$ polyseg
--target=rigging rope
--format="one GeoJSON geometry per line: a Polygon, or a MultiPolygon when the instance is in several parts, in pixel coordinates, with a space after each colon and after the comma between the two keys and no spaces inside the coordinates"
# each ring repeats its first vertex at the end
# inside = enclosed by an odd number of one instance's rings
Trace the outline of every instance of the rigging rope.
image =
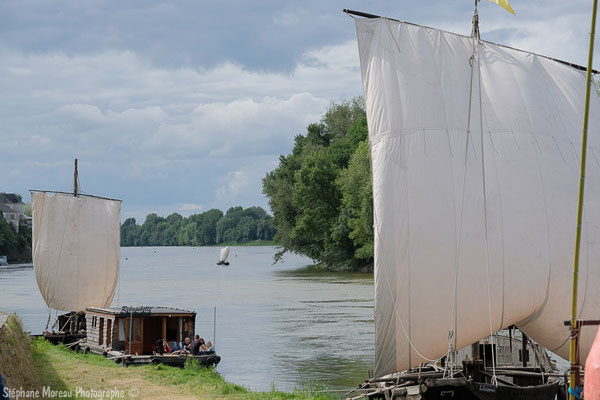
{"type": "MultiPolygon", "coordinates": [[[[487,215],[486,182],[485,170],[484,143],[483,121],[482,102],[481,79],[481,65],[479,49],[479,39],[474,37],[474,42],[477,41],[476,45],[478,76],[479,110],[480,116],[481,154],[482,181],[483,197],[483,211],[485,235],[486,274],[488,297],[488,311],[490,331],[491,340],[492,364],[492,374],[491,383],[497,385],[496,366],[496,361],[493,325],[490,282],[489,265],[489,250],[488,227],[487,215]]],[[[477,10],[475,7],[475,12],[477,15],[477,10]]]]}
{"type": "MultiPolygon", "coordinates": [[[[472,54],[469,60],[470,68],[471,66],[469,93],[469,102],[467,124],[467,133],[465,141],[465,153],[463,165],[463,172],[462,189],[460,207],[460,212],[458,220],[458,227],[454,271],[453,305],[450,323],[449,336],[454,338],[454,348],[456,348],[457,342],[457,337],[456,333],[457,327],[458,301],[458,271],[462,240],[462,228],[464,205],[466,186],[466,182],[468,155],[468,151],[471,133],[471,119],[474,63],[475,50],[475,41],[473,41],[472,54]]],[[[449,344],[447,359],[451,359],[452,346],[449,344]]],[[[473,36],[477,35],[475,15],[474,20],[473,36]]]]}

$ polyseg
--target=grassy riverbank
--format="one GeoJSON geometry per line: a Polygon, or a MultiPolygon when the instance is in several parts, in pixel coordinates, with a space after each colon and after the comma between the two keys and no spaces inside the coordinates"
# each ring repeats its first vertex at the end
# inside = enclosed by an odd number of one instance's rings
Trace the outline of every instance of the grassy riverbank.
{"type": "Polygon", "coordinates": [[[274,390],[267,392],[252,392],[243,387],[226,381],[215,370],[202,368],[194,363],[188,363],[184,369],[158,365],[123,368],[101,356],[75,353],[61,346],[54,346],[43,340],[35,340],[31,342],[23,332],[19,321],[15,316],[11,316],[0,332],[0,373],[4,376],[8,389],[37,390],[51,389],[55,394],[55,398],[99,398],[106,397],[113,393],[113,398],[124,399],[241,399],[248,400],[271,399],[329,400],[336,398],[326,394],[315,391],[297,391],[289,393],[274,390]]]}
{"type": "MultiPolygon", "coordinates": [[[[13,315],[9,315],[5,323],[0,329],[0,373],[3,376],[6,386],[10,388],[24,388],[36,390],[41,390],[41,385],[33,357],[33,347],[30,339],[23,331],[20,320],[13,315]]],[[[3,321],[6,314],[0,314],[3,321]]]]}

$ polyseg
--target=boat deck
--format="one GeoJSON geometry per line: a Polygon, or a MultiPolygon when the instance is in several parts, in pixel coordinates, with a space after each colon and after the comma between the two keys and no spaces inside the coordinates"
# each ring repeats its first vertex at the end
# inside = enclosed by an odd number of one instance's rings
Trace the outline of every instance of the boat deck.
{"type": "Polygon", "coordinates": [[[117,351],[106,351],[102,349],[91,346],[86,346],[81,348],[82,352],[90,352],[95,354],[102,355],[115,362],[124,366],[135,365],[157,364],[160,363],[165,365],[183,367],[188,359],[195,359],[201,367],[210,367],[218,365],[221,359],[214,351],[210,352],[204,352],[198,355],[183,354],[185,355],[165,354],[161,355],[157,354],[147,355],[132,355],[117,351]]]}

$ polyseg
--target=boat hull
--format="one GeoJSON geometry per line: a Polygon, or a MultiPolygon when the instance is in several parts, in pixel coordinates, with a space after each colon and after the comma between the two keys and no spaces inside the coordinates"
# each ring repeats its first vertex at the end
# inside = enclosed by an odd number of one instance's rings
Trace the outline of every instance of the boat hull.
{"type": "Polygon", "coordinates": [[[559,381],[540,385],[522,387],[518,386],[498,385],[498,386],[486,383],[470,382],[463,378],[453,378],[449,379],[429,379],[422,385],[420,390],[422,399],[427,400],[447,399],[478,400],[554,400],[558,391],[559,385],[559,381]]]}

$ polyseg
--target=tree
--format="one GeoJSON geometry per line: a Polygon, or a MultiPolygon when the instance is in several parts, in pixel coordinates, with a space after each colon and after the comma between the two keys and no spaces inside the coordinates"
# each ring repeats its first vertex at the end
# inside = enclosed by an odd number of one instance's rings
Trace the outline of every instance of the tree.
{"type": "Polygon", "coordinates": [[[328,156],[326,149],[320,149],[309,156],[295,175],[296,182],[293,188],[293,194],[292,201],[298,212],[295,225],[290,233],[290,237],[294,242],[293,249],[307,255],[314,260],[324,260],[328,258],[326,252],[326,243],[331,232],[330,229],[337,216],[337,208],[339,204],[340,194],[334,183],[338,173],[338,169],[328,156]]]}
{"type": "Polygon", "coordinates": [[[0,210],[0,255],[6,255],[9,261],[21,261],[26,262],[31,261],[32,257],[31,247],[32,243],[32,230],[25,225],[20,225],[18,234],[11,224],[5,221],[0,210]]]}
{"type": "Polygon", "coordinates": [[[121,246],[166,246],[189,245],[193,246],[204,245],[212,245],[223,242],[240,243],[258,239],[267,240],[272,240],[275,232],[271,224],[272,218],[261,207],[251,207],[247,209],[237,206],[229,209],[225,216],[219,209],[212,209],[200,214],[195,214],[186,219],[178,213],[174,213],[165,218],[159,216],[155,213],[149,214],[141,226],[137,224],[134,218],[127,218],[121,226],[121,246]]]}
{"type": "Polygon", "coordinates": [[[17,246],[17,235],[15,231],[11,225],[4,220],[1,210],[0,212],[0,255],[5,255],[9,256],[10,254],[14,253],[17,246]]]}
{"type": "Polygon", "coordinates": [[[342,193],[342,210],[348,214],[347,225],[350,229],[349,236],[353,241],[356,248],[355,257],[371,262],[373,258],[374,243],[373,226],[373,202],[369,148],[367,140],[361,142],[349,163],[348,168],[341,173],[337,183],[342,193]]]}
{"type": "Polygon", "coordinates": [[[121,240],[121,246],[136,246],[136,239],[139,240],[136,236],[139,235],[135,218],[127,218],[123,223],[120,228],[121,240]]]}
{"type": "Polygon", "coordinates": [[[368,160],[367,124],[362,97],[331,105],[319,123],[308,125],[306,135],[297,135],[291,154],[281,156],[277,168],[267,174],[263,180],[263,193],[268,197],[270,207],[273,212],[272,224],[276,231],[275,238],[281,248],[275,256],[275,262],[287,251],[306,255],[330,268],[361,268],[372,263],[372,209],[370,171],[368,160]]]}
{"type": "Polygon", "coordinates": [[[30,217],[32,217],[32,206],[31,202],[26,202],[24,208],[24,214],[30,217]]]}

